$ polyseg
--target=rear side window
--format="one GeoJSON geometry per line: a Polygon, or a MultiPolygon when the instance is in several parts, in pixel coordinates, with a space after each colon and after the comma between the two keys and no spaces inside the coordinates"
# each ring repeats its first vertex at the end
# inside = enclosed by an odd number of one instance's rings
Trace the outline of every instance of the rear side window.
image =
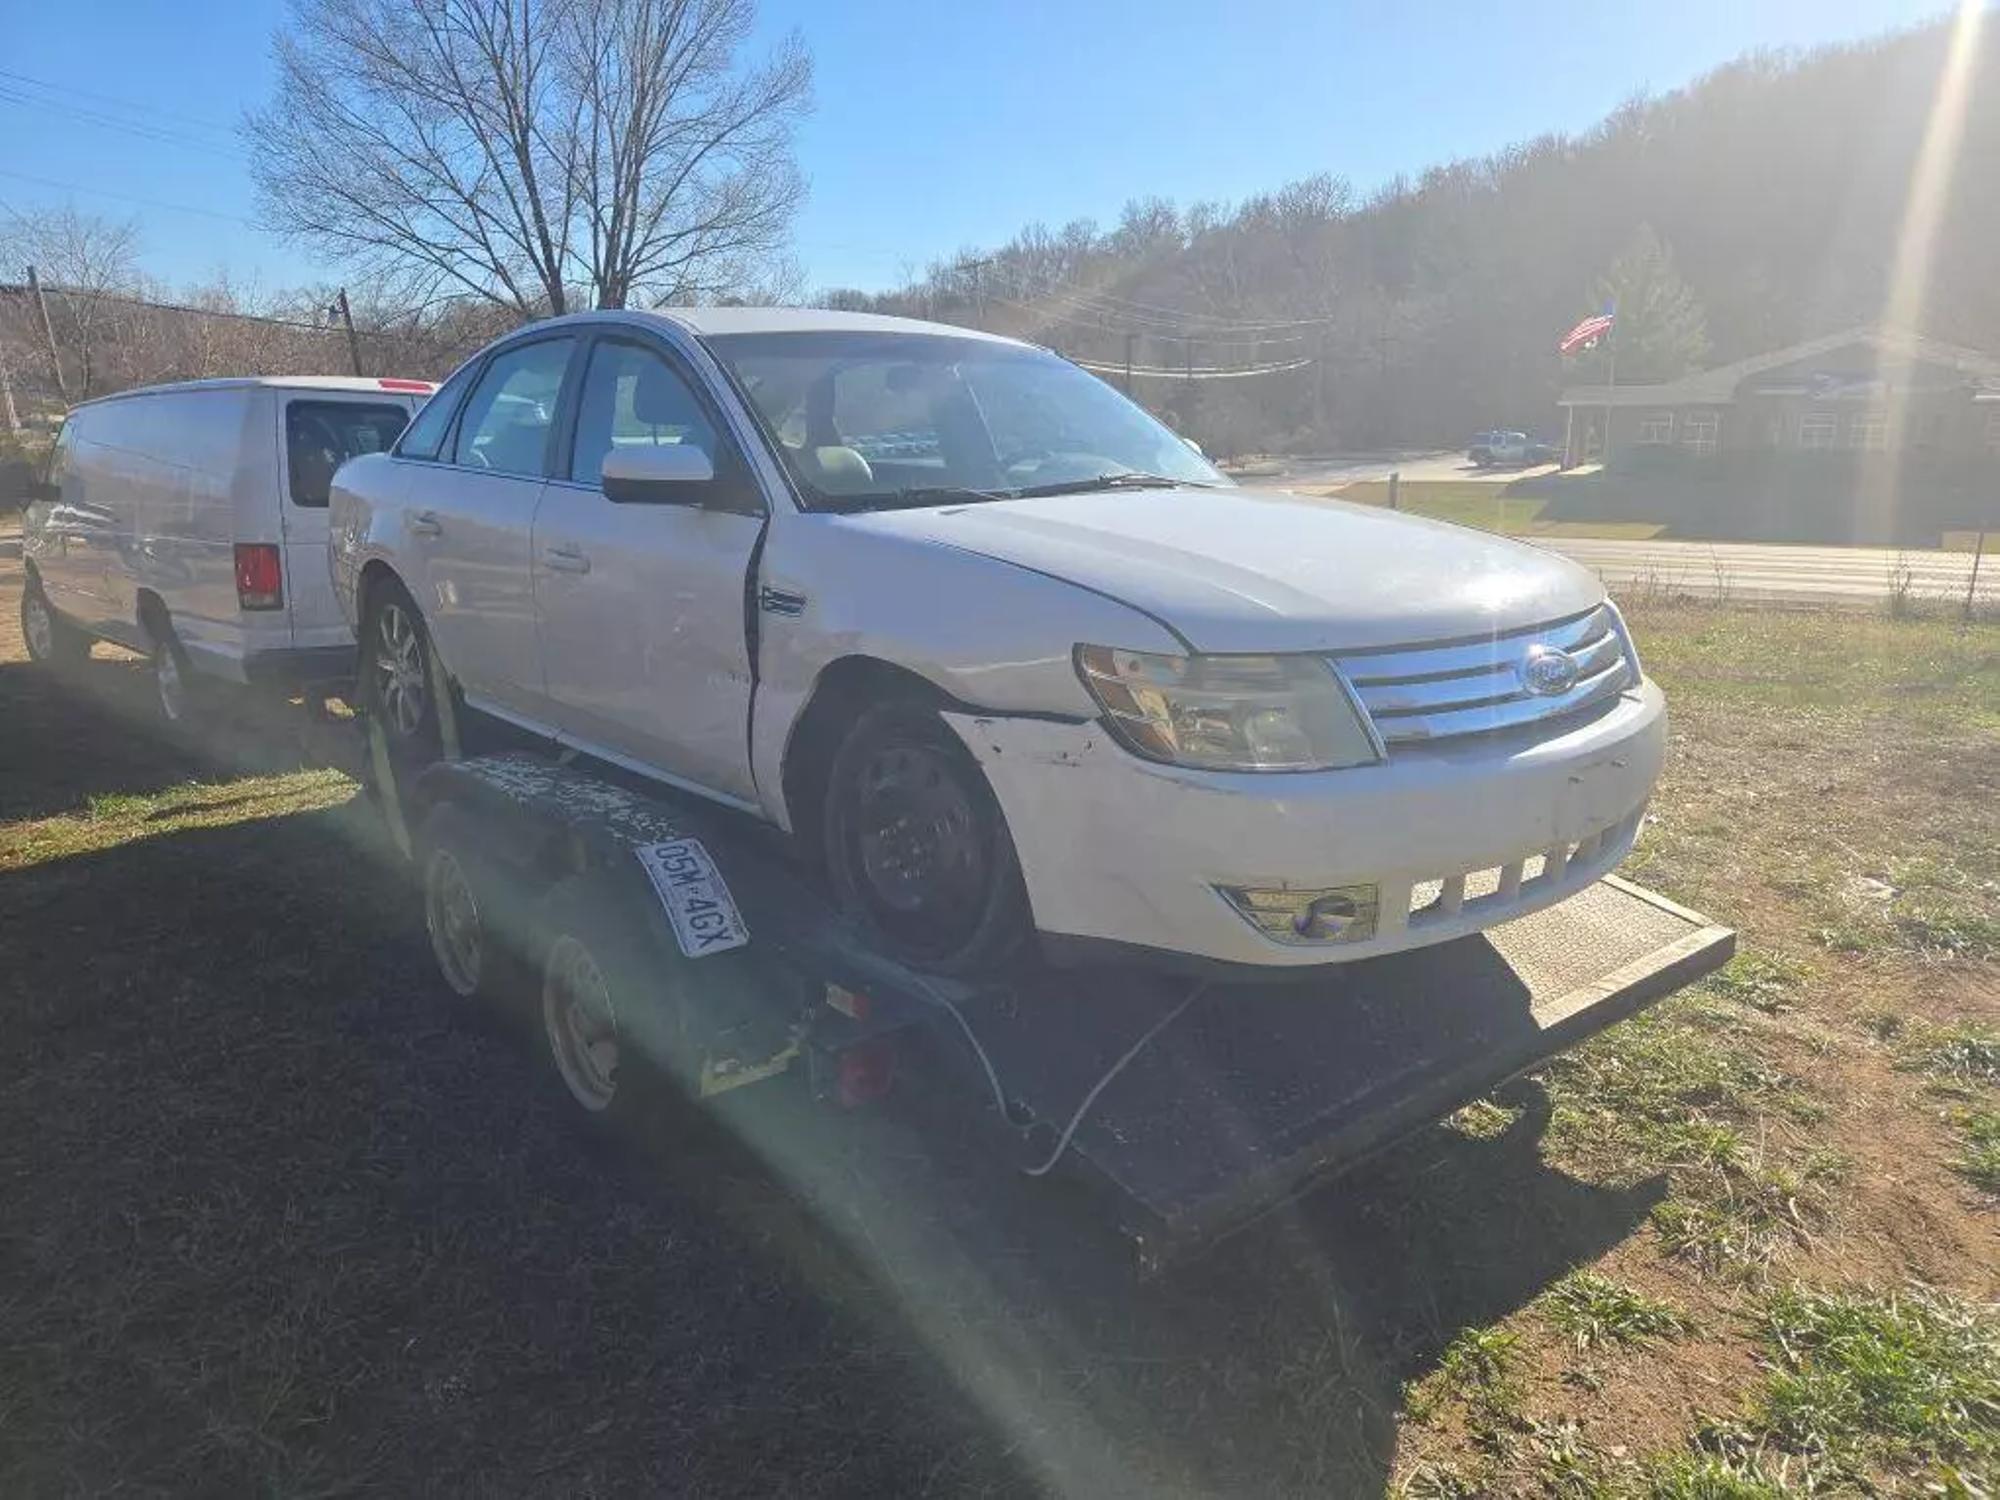
{"type": "Polygon", "coordinates": [[[475,361],[465,366],[428,399],[411,422],[397,452],[400,457],[427,460],[437,459],[454,411],[479,367],[475,361]]]}
{"type": "Polygon", "coordinates": [[[293,505],[322,509],[327,505],[331,480],[341,463],[351,457],[385,451],[392,446],[409,419],[401,405],[305,400],[292,400],[286,407],[286,439],[289,485],[293,505]]]}
{"type": "Polygon", "coordinates": [[[504,350],[490,361],[466,405],[455,442],[454,460],[457,464],[507,474],[540,476],[544,471],[550,433],[575,339],[568,337],[542,340],[504,350]]]}

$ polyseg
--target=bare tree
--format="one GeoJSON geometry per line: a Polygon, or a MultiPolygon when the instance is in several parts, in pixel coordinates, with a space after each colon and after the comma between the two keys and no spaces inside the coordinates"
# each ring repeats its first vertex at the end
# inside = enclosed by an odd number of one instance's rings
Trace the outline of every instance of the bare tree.
{"type": "Polygon", "coordinates": [[[0,251],[9,263],[34,264],[53,309],[52,323],[58,346],[67,345],[77,363],[81,398],[88,398],[100,388],[100,351],[110,323],[141,282],[136,263],[139,234],[136,220],[115,221],[80,213],[71,205],[60,209],[17,215],[0,224],[0,251]]]}
{"type": "Polygon", "coordinates": [[[805,187],[790,158],[793,128],[809,102],[810,63],[794,38],[757,66],[738,61],[754,20],[754,0],[294,0],[293,28],[274,40],[280,82],[272,102],[245,124],[263,207],[272,225],[422,302],[452,294],[481,296],[526,316],[565,311],[580,299],[611,308],[633,301],[722,296],[755,284],[782,250],[805,187]]]}

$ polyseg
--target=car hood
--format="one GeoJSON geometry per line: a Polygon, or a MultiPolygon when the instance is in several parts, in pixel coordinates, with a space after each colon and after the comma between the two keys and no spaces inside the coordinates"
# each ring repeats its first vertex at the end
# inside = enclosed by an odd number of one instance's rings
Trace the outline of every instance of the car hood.
{"type": "Polygon", "coordinates": [[[1243,488],[1209,489],[1122,490],[843,516],[842,524],[933,542],[1009,562],[1111,596],[1164,622],[1197,650],[1216,652],[1341,651],[1498,633],[1579,612],[1603,600],[1603,587],[1590,571],[1551,552],[1468,528],[1344,502],[1243,488]]]}

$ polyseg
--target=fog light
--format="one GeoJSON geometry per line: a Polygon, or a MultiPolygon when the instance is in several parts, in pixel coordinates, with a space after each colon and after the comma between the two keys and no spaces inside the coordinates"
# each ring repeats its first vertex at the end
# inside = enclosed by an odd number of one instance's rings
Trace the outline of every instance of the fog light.
{"type": "Polygon", "coordinates": [[[1275,942],[1293,945],[1341,944],[1365,941],[1375,936],[1379,909],[1379,889],[1371,883],[1328,888],[1246,888],[1218,886],[1216,891],[1258,931],[1275,942]]]}

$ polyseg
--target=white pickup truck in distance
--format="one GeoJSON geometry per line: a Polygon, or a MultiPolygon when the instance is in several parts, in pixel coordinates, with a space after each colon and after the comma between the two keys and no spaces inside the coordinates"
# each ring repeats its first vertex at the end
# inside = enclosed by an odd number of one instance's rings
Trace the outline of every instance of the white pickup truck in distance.
{"type": "Polygon", "coordinates": [[[778,308],[574,314],[500,339],[446,382],[391,452],[353,459],[335,476],[329,546],[336,594],[361,643],[361,697],[405,758],[438,753],[440,682],[466,707],[788,829],[855,920],[898,957],[948,970],[986,966],[1034,935],[1059,960],[1121,953],[1234,972],[1348,961],[1450,939],[1562,899],[1606,874],[1630,849],[1662,762],[1665,708],[1597,578],[1564,558],[1495,536],[1386,511],[1238,487],[1126,397],[1057,355],[1006,338],[896,319],[778,308]]]}

